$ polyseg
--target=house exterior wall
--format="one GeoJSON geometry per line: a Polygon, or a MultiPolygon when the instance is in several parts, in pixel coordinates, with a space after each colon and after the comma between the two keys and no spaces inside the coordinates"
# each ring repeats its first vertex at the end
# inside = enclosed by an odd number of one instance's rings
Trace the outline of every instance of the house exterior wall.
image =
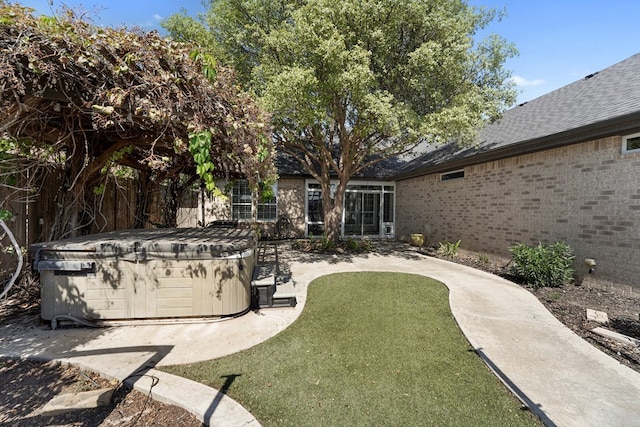
{"type": "MultiPolygon", "coordinates": [[[[291,223],[291,237],[304,237],[305,223],[305,180],[296,178],[282,178],[278,180],[277,205],[277,216],[285,215],[291,223]]],[[[184,195],[183,204],[178,211],[178,227],[198,227],[202,222],[202,198],[199,190],[189,190],[189,193],[184,195]]],[[[215,197],[205,197],[205,225],[217,220],[231,220],[231,203],[229,198],[215,197]]],[[[263,236],[275,236],[276,221],[255,221],[263,236]]],[[[249,221],[240,223],[241,226],[253,226],[253,222],[249,221]]]]}
{"type": "Polygon", "coordinates": [[[305,233],[305,180],[301,178],[282,178],[278,180],[278,215],[286,215],[291,223],[293,231],[297,237],[303,237],[305,233]]]}
{"type": "Polygon", "coordinates": [[[613,286],[640,293],[640,153],[622,154],[622,136],[617,136],[465,167],[464,178],[440,182],[440,174],[430,174],[397,182],[397,236],[406,239],[410,233],[424,233],[429,245],[446,240],[454,242],[460,239],[462,248],[509,258],[508,248],[515,243],[522,242],[531,245],[564,241],[571,245],[576,255],[575,267],[579,280],[598,286],[613,286]],[[597,265],[595,274],[588,274],[584,258],[595,258],[597,265]]]}
{"type": "MultiPolygon", "coordinates": [[[[183,195],[182,204],[178,209],[178,214],[177,219],[178,227],[197,227],[202,225],[203,216],[202,211],[202,195],[200,190],[196,189],[190,189],[183,195]]],[[[230,200],[219,197],[212,197],[204,196],[204,213],[205,219],[204,223],[207,224],[215,220],[227,220],[231,218],[230,200]]]]}

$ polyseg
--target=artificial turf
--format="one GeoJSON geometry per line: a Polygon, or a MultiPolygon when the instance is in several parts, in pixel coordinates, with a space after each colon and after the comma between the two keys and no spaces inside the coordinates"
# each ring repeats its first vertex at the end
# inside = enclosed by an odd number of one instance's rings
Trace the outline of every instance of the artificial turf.
{"type": "Polygon", "coordinates": [[[521,408],[520,404],[485,366],[461,333],[449,309],[447,288],[441,283],[423,276],[400,273],[360,272],[331,274],[315,280],[309,286],[306,305],[299,319],[278,335],[251,349],[225,358],[189,365],[168,367],[163,370],[221,389],[253,413],[262,425],[329,426],[397,426],[401,425],[476,426],[502,426],[541,425],[537,418],[521,408]]]}

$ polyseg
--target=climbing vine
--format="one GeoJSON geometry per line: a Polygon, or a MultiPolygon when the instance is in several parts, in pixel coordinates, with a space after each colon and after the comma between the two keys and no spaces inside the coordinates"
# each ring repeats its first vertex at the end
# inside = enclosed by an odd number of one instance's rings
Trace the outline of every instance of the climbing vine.
{"type": "Polygon", "coordinates": [[[70,9],[64,8],[51,17],[34,17],[32,9],[0,1],[0,134],[3,140],[0,152],[3,170],[20,171],[19,163],[28,160],[30,166],[60,170],[65,178],[55,202],[61,209],[49,238],[59,238],[71,232],[70,222],[78,223],[77,227],[90,227],[100,208],[99,203],[108,177],[127,167],[133,180],[143,175],[148,183],[172,182],[183,176],[202,179],[209,190],[214,189],[216,174],[234,178],[245,177],[255,183],[276,175],[273,164],[274,150],[269,138],[269,117],[257,105],[253,98],[239,89],[233,70],[219,65],[210,53],[196,49],[191,45],[166,39],[155,32],[144,32],[138,29],[96,27],[70,9]]]}
{"type": "Polygon", "coordinates": [[[212,135],[210,131],[206,130],[198,133],[189,134],[189,150],[191,153],[196,164],[196,173],[203,181],[207,190],[211,192],[216,189],[213,174],[215,167],[210,155],[212,135]]]}

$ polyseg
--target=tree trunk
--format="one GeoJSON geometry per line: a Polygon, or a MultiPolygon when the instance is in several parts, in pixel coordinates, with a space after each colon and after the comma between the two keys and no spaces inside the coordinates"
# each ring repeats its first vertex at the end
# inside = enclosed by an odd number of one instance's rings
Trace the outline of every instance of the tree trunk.
{"type": "Polygon", "coordinates": [[[137,229],[144,228],[145,224],[149,221],[149,214],[147,210],[148,203],[152,192],[152,184],[149,175],[146,171],[140,171],[138,180],[135,183],[137,189],[137,193],[135,211],[135,215],[132,228],[137,229]]]}
{"type": "Polygon", "coordinates": [[[179,203],[181,189],[179,184],[177,180],[170,180],[167,185],[167,186],[164,210],[163,225],[170,228],[174,228],[177,227],[177,215],[179,203]]]}
{"type": "Polygon", "coordinates": [[[169,179],[167,183],[167,188],[164,215],[164,226],[173,228],[177,227],[177,218],[178,210],[182,203],[182,200],[184,195],[194,182],[195,178],[191,177],[187,179],[181,179],[178,177],[169,179]]]}
{"type": "Polygon", "coordinates": [[[331,190],[330,185],[326,188],[321,183],[323,202],[324,226],[325,233],[325,237],[336,243],[340,240],[341,234],[341,227],[344,196],[347,184],[339,183],[333,193],[333,198],[331,198],[331,190]]]}

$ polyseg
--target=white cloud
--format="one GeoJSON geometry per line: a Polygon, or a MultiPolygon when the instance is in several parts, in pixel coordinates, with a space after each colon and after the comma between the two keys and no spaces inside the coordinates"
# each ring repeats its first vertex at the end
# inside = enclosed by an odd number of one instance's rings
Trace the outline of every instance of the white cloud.
{"type": "Polygon", "coordinates": [[[162,21],[163,17],[162,19],[162,16],[156,13],[156,14],[153,15],[154,19],[156,19],[158,21],[162,21]]]}
{"type": "Polygon", "coordinates": [[[515,75],[512,77],[512,81],[518,86],[537,86],[546,83],[546,81],[542,79],[538,79],[528,80],[526,78],[519,76],[515,75]]]}

